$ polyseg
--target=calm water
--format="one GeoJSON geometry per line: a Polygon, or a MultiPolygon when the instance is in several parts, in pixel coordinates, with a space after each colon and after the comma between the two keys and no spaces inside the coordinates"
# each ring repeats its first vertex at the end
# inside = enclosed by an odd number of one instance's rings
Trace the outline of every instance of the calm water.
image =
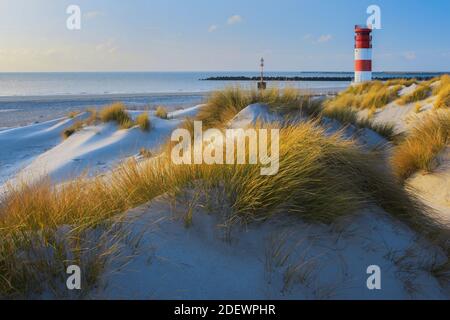
{"type": "MultiPolygon", "coordinates": [[[[99,107],[114,101],[123,101],[132,107],[139,108],[160,105],[164,105],[171,109],[194,105],[202,102],[210,91],[232,85],[239,85],[243,87],[255,87],[255,82],[203,81],[198,80],[211,76],[225,76],[230,75],[255,76],[259,73],[245,72],[145,72],[139,73],[123,72],[113,73],[0,73],[0,128],[9,127],[43,121],[66,115],[69,111],[84,109],[88,107],[99,107]]],[[[348,82],[319,81],[315,82],[304,81],[302,82],[270,82],[268,86],[291,86],[318,91],[334,91],[342,89],[348,86],[348,82]]],[[[351,76],[352,73],[318,72],[267,72],[267,76],[351,76]]],[[[380,73],[376,75],[387,76],[391,75],[380,73]]]]}
{"type": "MultiPolygon", "coordinates": [[[[131,73],[124,72],[122,73],[0,73],[0,96],[38,96],[61,95],[92,95],[115,94],[139,94],[207,92],[230,84],[230,82],[214,81],[200,81],[199,79],[211,76],[232,75],[240,75],[251,76],[258,75],[258,73],[236,72],[153,72],[131,73]]],[[[339,86],[346,86],[346,83],[320,82],[303,82],[292,84],[297,86],[307,88],[311,87],[320,88],[339,86]]],[[[291,76],[298,75],[313,76],[322,74],[318,73],[270,72],[266,75],[282,75],[291,76]]],[[[246,82],[241,84],[245,86],[252,85],[246,82]]]]}

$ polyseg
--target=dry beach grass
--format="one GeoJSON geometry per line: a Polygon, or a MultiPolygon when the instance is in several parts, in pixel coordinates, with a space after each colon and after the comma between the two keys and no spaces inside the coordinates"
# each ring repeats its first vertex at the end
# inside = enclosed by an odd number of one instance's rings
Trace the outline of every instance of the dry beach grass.
{"type": "Polygon", "coordinates": [[[156,110],[155,111],[155,116],[156,116],[162,119],[167,119],[168,117],[168,113],[166,108],[162,106],[158,106],[156,110]]]}
{"type": "MultiPolygon", "coordinates": [[[[293,89],[282,90],[274,89],[261,92],[229,88],[213,93],[195,120],[204,120],[204,127],[222,127],[247,105],[257,102],[268,103],[272,110],[287,115],[296,111],[315,118],[301,122],[265,125],[266,129],[276,127],[280,129],[280,170],[276,176],[261,176],[259,165],[174,165],[169,157],[171,144],[167,144],[165,153],[142,162],[127,161],[106,175],[90,178],[81,177],[56,186],[47,180],[32,185],[22,184],[10,188],[0,204],[0,296],[8,298],[34,297],[49,290],[58,298],[58,284],[68,264],[82,264],[86,269],[84,288],[95,288],[100,275],[110,260],[114,259],[127,233],[123,226],[123,213],[166,193],[175,194],[185,189],[200,188],[207,194],[210,190],[219,189],[232,212],[217,212],[228,215],[228,222],[249,223],[270,218],[280,212],[288,212],[312,223],[330,223],[341,217],[356,214],[362,207],[377,206],[429,239],[439,241],[445,231],[429,210],[398,183],[396,176],[386,166],[381,153],[364,151],[355,141],[344,138],[342,132],[327,135],[319,120],[323,111],[320,103],[293,89]]],[[[113,121],[126,128],[133,122],[123,104],[114,104],[101,111],[98,117],[104,122],[113,121]]],[[[394,99],[395,94],[389,89],[375,94],[370,88],[355,88],[355,95],[371,94],[369,106],[394,99]]],[[[347,113],[340,108],[339,113],[331,116],[346,124],[358,122],[353,113],[347,113]]],[[[431,125],[418,129],[422,136],[424,131],[433,132],[436,121],[442,125],[440,120],[430,120],[431,125]]],[[[149,126],[148,115],[135,120],[143,129],[149,126]]],[[[193,119],[185,121],[184,126],[191,129],[193,119]]],[[[390,135],[390,129],[380,129],[390,135]]]]}
{"type": "Polygon", "coordinates": [[[429,172],[433,170],[433,161],[441,151],[450,145],[450,112],[446,111],[432,113],[424,117],[411,131],[408,135],[394,150],[391,162],[394,170],[398,177],[403,180],[407,178],[417,171],[421,170],[429,172]]]}

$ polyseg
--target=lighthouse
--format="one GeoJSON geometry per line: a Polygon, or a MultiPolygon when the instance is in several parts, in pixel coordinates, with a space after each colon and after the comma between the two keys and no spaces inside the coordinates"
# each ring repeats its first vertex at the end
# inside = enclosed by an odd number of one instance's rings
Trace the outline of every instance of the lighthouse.
{"type": "Polygon", "coordinates": [[[355,72],[354,83],[360,83],[373,80],[372,79],[372,29],[370,28],[356,25],[355,28],[355,72]]]}

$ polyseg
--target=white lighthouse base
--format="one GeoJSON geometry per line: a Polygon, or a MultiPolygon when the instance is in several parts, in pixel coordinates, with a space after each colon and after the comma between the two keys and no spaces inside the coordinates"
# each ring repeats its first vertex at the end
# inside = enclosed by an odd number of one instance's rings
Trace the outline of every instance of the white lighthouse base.
{"type": "Polygon", "coordinates": [[[372,72],[370,71],[357,71],[356,70],[355,75],[354,83],[361,83],[363,82],[372,81],[372,72]]]}

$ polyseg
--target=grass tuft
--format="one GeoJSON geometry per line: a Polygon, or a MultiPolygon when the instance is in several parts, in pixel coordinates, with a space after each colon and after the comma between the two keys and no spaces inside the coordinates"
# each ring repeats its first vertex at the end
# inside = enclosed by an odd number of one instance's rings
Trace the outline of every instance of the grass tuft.
{"type": "Polygon", "coordinates": [[[119,127],[123,129],[127,129],[133,126],[133,122],[128,112],[127,112],[123,103],[118,102],[108,106],[104,108],[100,111],[100,117],[101,121],[106,122],[116,122],[119,126],[119,127]]]}
{"type": "Polygon", "coordinates": [[[450,108],[450,83],[449,83],[441,87],[438,94],[437,93],[437,98],[435,104],[435,108],[439,109],[442,108],[450,108]]]}
{"type": "Polygon", "coordinates": [[[155,112],[155,116],[158,117],[162,119],[167,119],[168,117],[168,113],[166,108],[162,106],[158,106],[155,112]]]}
{"type": "Polygon", "coordinates": [[[322,114],[327,117],[330,118],[334,119],[338,121],[342,124],[345,125],[349,125],[356,124],[358,121],[358,116],[357,111],[351,108],[337,107],[325,107],[323,110],[322,114]]]}
{"type": "Polygon", "coordinates": [[[201,108],[196,118],[197,121],[202,121],[204,127],[211,127],[222,128],[239,112],[250,104],[259,103],[268,104],[272,111],[279,112],[286,115],[295,112],[299,112],[313,116],[318,114],[320,110],[320,102],[315,100],[308,94],[296,89],[292,88],[281,89],[273,88],[265,90],[244,90],[238,87],[229,87],[224,90],[213,92],[210,96],[205,106],[201,108]]]}
{"type": "Polygon", "coordinates": [[[366,82],[361,84],[351,86],[336,97],[327,101],[326,106],[332,108],[344,108],[367,109],[376,109],[381,108],[398,98],[398,93],[404,87],[400,85],[391,85],[378,81],[374,81],[370,82],[366,82]]]}
{"type": "Polygon", "coordinates": [[[142,131],[149,131],[151,127],[151,126],[148,114],[147,112],[144,112],[142,113],[136,117],[136,124],[140,127],[142,131]]]}
{"type": "Polygon", "coordinates": [[[397,104],[404,105],[424,100],[428,98],[432,92],[432,91],[431,87],[427,84],[420,84],[414,91],[409,94],[405,95],[404,95],[397,100],[397,104]]]}
{"type": "Polygon", "coordinates": [[[82,129],[84,125],[84,121],[83,121],[79,120],[81,121],[76,121],[73,125],[65,129],[62,133],[63,140],[68,138],[76,132],[82,129]]]}
{"type": "Polygon", "coordinates": [[[149,150],[145,148],[141,148],[139,152],[139,155],[143,157],[144,158],[148,159],[152,157],[153,157],[154,153],[149,150]]]}
{"type": "Polygon", "coordinates": [[[418,83],[417,79],[392,79],[387,81],[384,83],[388,86],[393,86],[398,85],[402,86],[407,87],[411,86],[413,84],[417,84],[418,83]]]}
{"type": "Polygon", "coordinates": [[[439,153],[449,146],[450,140],[450,113],[446,112],[437,112],[426,116],[414,127],[408,135],[395,149],[391,161],[396,175],[403,181],[419,170],[432,171],[433,167],[433,161],[439,153]]]}
{"type": "Polygon", "coordinates": [[[82,112],[79,111],[71,111],[70,113],[69,111],[68,118],[72,119],[74,118],[82,112]]]}
{"type": "Polygon", "coordinates": [[[396,138],[395,127],[392,123],[383,123],[374,121],[369,117],[362,119],[359,117],[357,111],[351,108],[335,107],[328,107],[330,106],[324,108],[322,114],[327,117],[334,119],[338,121],[344,125],[354,125],[357,129],[366,128],[371,130],[377,133],[388,140],[392,141],[396,138]]]}
{"type": "Polygon", "coordinates": [[[417,102],[415,105],[414,110],[415,113],[420,113],[422,111],[422,107],[421,103],[417,102]]]}

